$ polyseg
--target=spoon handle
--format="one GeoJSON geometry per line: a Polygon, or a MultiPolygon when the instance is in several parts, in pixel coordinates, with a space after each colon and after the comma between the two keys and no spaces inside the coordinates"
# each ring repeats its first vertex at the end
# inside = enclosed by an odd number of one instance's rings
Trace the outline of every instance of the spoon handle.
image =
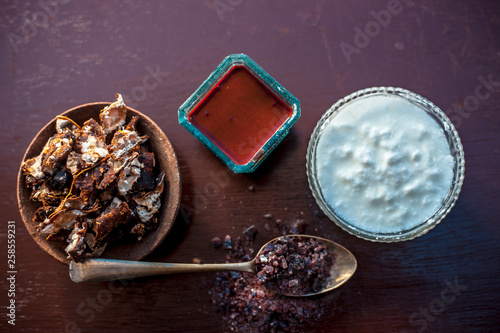
{"type": "Polygon", "coordinates": [[[106,281],[156,275],[178,273],[201,272],[214,271],[235,271],[254,272],[254,261],[235,263],[211,264],[158,263],[154,262],[126,261],[122,260],[102,259],[87,259],[82,262],[76,263],[72,261],[69,268],[69,275],[74,282],[106,281]]]}

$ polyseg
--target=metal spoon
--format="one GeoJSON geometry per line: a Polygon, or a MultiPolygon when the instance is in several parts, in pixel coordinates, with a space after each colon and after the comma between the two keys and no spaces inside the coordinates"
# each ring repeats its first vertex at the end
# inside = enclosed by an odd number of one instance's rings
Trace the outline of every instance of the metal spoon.
{"type": "MultiPolygon", "coordinates": [[[[284,236],[280,236],[264,244],[252,261],[236,263],[210,264],[157,263],[151,262],[130,261],[106,259],[87,259],[79,263],[71,262],[69,268],[69,275],[74,282],[108,281],[110,280],[125,279],[164,274],[198,272],[217,271],[239,271],[256,273],[255,261],[267,244],[271,243],[284,236]]],[[[317,292],[301,295],[299,296],[312,296],[330,291],[344,284],[354,273],[357,267],[357,262],[353,254],[348,250],[342,246],[329,240],[319,237],[307,235],[289,235],[286,237],[293,237],[312,238],[318,240],[327,247],[330,252],[335,255],[335,262],[330,271],[330,277],[321,290],[317,292]]]]}

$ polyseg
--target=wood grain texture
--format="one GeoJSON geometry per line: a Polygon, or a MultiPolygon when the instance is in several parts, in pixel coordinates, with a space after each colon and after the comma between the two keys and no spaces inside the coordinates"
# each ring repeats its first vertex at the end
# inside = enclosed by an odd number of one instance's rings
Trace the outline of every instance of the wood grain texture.
{"type": "Polygon", "coordinates": [[[399,13],[390,16],[390,21],[347,58],[342,52],[342,42],[355,47],[357,28],[364,30],[379,12],[388,9],[389,0],[329,1],[80,1],[4,1],[0,5],[0,27],[3,38],[0,48],[0,143],[0,254],[0,291],[0,332],[221,332],[226,326],[210,303],[209,286],[214,274],[188,274],[136,279],[122,283],[75,284],[68,277],[68,268],[41,251],[22,224],[16,201],[16,178],[23,154],[36,133],[57,114],[84,103],[113,99],[116,92],[124,93],[127,103],[153,119],[167,135],[177,154],[182,182],[182,211],[165,241],[146,259],[167,262],[191,262],[194,257],[204,262],[224,262],[227,252],[211,248],[211,237],[239,236],[248,225],[255,224],[259,231],[253,247],[257,248],[278,234],[278,229],[265,230],[266,213],[290,223],[298,217],[309,221],[308,233],[332,239],[355,253],[359,267],[354,277],[337,292],[317,303],[328,308],[322,321],[313,325],[309,332],[497,332],[499,327],[500,225],[500,133],[500,2],[487,0],[400,1],[399,13]],[[305,157],[310,134],[323,113],[338,99],[359,89],[383,85],[398,86],[419,93],[443,109],[456,126],[464,146],[466,165],[465,182],[455,208],[437,227],[424,236],[408,242],[391,244],[370,243],[347,234],[322,215],[309,190],[305,169],[305,157]],[[217,158],[177,123],[177,109],[227,54],[245,52],[301,101],[302,115],[285,140],[252,175],[233,174],[217,158]],[[5,315],[7,298],[7,223],[16,220],[16,326],[9,325],[5,315]],[[466,288],[449,294],[449,283],[466,288]],[[448,287],[448,302],[441,307],[440,299],[448,287]],[[231,8],[219,13],[216,4],[225,3],[231,8]]]}

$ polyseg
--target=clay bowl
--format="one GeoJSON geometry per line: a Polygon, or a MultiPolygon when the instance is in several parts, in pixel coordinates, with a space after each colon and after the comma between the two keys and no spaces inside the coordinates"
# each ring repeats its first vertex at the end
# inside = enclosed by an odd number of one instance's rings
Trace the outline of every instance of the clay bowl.
{"type": "MultiPolygon", "coordinates": [[[[177,159],[173,147],[164,133],[151,119],[133,108],[128,107],[127,122],[134,116],[139,116],[137,127],[139,134],[149,136],[148,144],[151,151],[155,153],[156,159],[156,167],[160,170],[164,170],[166,174],[166,181],[162,199],[162,204],[158,216],[158,228],[145,235],[141,242],[119,243],[107,247],[101,257],[111,259],[140,260],[153,251],[163,240],[171,228],[177,215],[180,203],[181,183],[177,159]]],[[[22,219],[28,231],[35,241],[43,250],[62,263],[70,264],[64,251],[66,244],[47,240],[35,230],[36,223],[32,222],[33,214],[42,204],[30,200],[31,189],[27,188],[21,167],[18,174],[17,191],[18,203],[22,219]]],[[[111,103],[101,102],[80,105],[61,114],[70,118],[80,125],[90,118],[94,118],[99,123],[99,112],[111,103]]],[[[40,130],[29,146],[23,158],[23,162],[38,155],[49,138],[56,133],[55,127],[56,117],[40,130]]]]}

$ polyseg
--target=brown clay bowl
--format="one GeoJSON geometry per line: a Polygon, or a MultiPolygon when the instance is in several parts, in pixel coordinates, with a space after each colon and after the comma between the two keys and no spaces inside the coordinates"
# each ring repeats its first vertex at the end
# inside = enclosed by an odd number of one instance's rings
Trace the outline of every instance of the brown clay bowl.
{"type": "MultiPolygon", "coordinates": [[[[101,258],[132,260],[140,260],[150,253],[162,242],[174,223],[180,205],[181,183],[177,159],[173,147],[164,133],[151,119],[133,108],[128,107],[127,122],[134,116],[140,117],[136,128],[140,135],[149,135],[148,143],[151,151],[155,153],[158,170],[164,170],[166,174],[166,181],[162,199],[162,204],[158,216],[158,228],[145,235],[141,241],[129,243],[118,243],[107,248],[102,255],[101,258]]],[[[66,244],[47,240],[35,230],[36,223],[32,222],[35,211],[40,207],[40,203],[30,200],[31,190],[27,187],[21,168],[18,174],[17,191],[18,203],[22,219],[28,231],[35,241],[43,250],[62,263],[70,264],[64,251],[66,244]]],[[[70,118],[80,125],[90,118],[94,118],[99,123],[99,112],[111,103],[101,102],[80,105],[61,114],[70,118]]],[[[29,146],[23,158],[23,162],[38,155],[47,141],[56,131],[55,127],[56,117],[39,131],[29,146]]]]}

